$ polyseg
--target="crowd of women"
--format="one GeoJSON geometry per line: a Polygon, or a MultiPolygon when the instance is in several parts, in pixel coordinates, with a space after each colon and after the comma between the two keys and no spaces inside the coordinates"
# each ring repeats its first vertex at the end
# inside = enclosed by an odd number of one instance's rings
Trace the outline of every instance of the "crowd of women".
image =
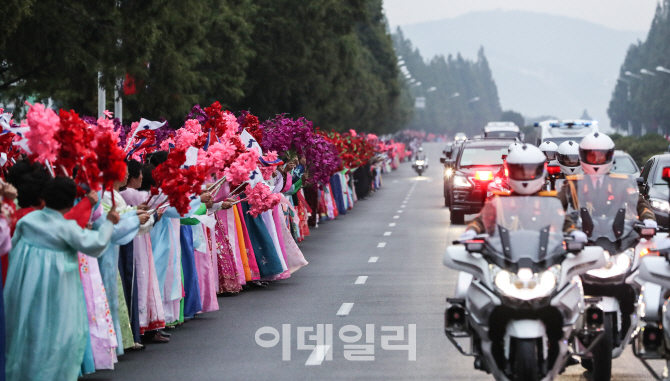
{"type": "Polygon", "coordinates": [[[285,279],[308,263],[298,245],[318,223],[346,213],[356,201],[381,187],[381,174],[396,167],[406,154],[404,144],[385,143],[372,134],[322,132],[304,119],[292,120],[281,115],[263,123],[246,111],[237,116],[216,104],[203,109],[196,105],[181,128],[172,131],[164,122],[141,121],[125,127],[108,114],[95,120],[62,110],[59,114],[39,104],[31,105],[24,122],[18,123],[0,110],[0,164],[2,168],[2,215],[0,219],[0,251],[3,255],[4,304],[0,302],[0,353],[1,379],[13,380],[71,380],[96,370],[111,369],[126,350],[140,350],[150,343],[169,343],[171,329],[200,314],[224,308],[218,295],[238,293],[247,287],[266,287],[269,282],[285,279]]]}

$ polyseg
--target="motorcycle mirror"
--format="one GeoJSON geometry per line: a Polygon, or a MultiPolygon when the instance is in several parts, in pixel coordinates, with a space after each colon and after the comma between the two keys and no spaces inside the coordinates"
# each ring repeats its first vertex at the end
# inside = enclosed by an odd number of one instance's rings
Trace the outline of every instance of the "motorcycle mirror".
{"type": "Polygon", "coordinates": [[[469,242],[466,242],[465,245],[467,251],[470,252],[478,252],[482,251],[484,246],[484,242],[482,241],[473,241],[469,242]]]}
{"type": "Polygon", "coordinates": [[[650,228],[646,227],[643,225],[636,225],[635,229],[639,236],[643,238],[648,239],[652,238],[656,233],[657,232],[656,228],[650,228]]]}
{"type": "Polygon", "coordinates": [[[580,253],[584,248],[585,244],[583,242],[573,241],[566,241],[566,247],[567,251],[571,253],[576,254],[580,253]]]}

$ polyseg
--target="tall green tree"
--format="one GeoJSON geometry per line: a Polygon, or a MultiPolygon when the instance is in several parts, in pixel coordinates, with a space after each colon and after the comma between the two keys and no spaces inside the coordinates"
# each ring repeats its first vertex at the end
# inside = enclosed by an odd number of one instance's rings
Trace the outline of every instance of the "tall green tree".
{"type": "Polygon", "coordinates": [[[406,79],[410,81],[411,97],[425,97],[425,108],[416,110],[409,126],[414,129],[424,130],[429,132],[453,134],[457,132],[465,132],[469,134],[479,134],[488,122],[498,120],[502,112],[496,86],[487,60],[483,48],[479,49],[477,61],[465,60],[461,55],[437,56],[426,62],[419,52],[398,28],[394,36],[395,49],[402,58],[406,79]]]}
{"type": "Polygon", "coordinates": [[[655,132],[659,131],[665,134],[670,133],[670,84],[670,74],[655,69],[659,66],[670,68],[670,0],[663,0],[658,4],[655,16],[646,39],[630,46],[620,70],[619,77],[613,92],[608,111],[612,126],[621,131],[631,132],[638,135],[644,132],[655,132]],[[646,74],[640,71],[645,70],[646,74]]]}
{"type": "Polygon", "coordinates": [[[141,2],[129,0],[48,0],[19,2],[11,0],[10,7],[16,16],[2,25],[0,41],[0,103],[14,102],[20,108],[25,98],[52,99],[57,107],[72,108],[84,114],[96,114],[98,84],[107,90],[107,108],[112,109],[114,88],[118,88],[117,79],[134,78],[136,93],[123,96],[125,122],[143,117],[150,118],[166,117],[172,125],[180,126],[192,105],[199,103],[205,105],[217,100],[231,110],[247,109],[265,119],[280,113],[288,113],[295,117],[307,117],[323,127],[344,130],[351,128],[377,133],[394,132],[405,125],[411,113],[399,74],[393,45],[382,10],[382,0],[146,0],[141,2]]]}

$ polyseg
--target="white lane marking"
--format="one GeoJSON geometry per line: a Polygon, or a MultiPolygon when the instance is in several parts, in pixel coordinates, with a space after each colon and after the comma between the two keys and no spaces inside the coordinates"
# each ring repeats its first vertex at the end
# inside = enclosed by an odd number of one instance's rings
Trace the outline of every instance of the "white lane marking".
{"type": "Polygon", "coordinates": [[[355,282],[355,284],[365,284],[368,278],[368,276],[359,276],[355,282]]]}
{"type": "Polygon", "coordinates": [[[391,227],[395,227],[396,225],[396,223],[390,223],[389,226],[391,227]]]}
{"type": "Polygon", "coordinates": [[[336,316],[347,316],[350,312],[354,305],[354,303],[343,303],[337,312],[336,316]]]}
{"type": "Polygon", "coordinates": [[[403,213],[403,210],[398,210],[397,213],[403,213]]]}
{"type": "Polygon", "coordinates": [[[376,263],[379,257],[370,257],[369,261],[367,262],[370,263],[376,263]]]}
{"type": "Polygon", "coordinates": [[[397,215],[392,218],[397,219],[401,216],[397,215]]]}
{"type": "Polygon", "coordinates": [[[391,232],[386,232],[385,231],[384,236],[389,236],[393,233],[391,232]]]}
{"type": "Polygon", "coordinates": [[[400,182],[398,181],[400,180],[394,180],[391,182],[396,183],[400,182]]]}
{"type": "Polygon", "coordinates": [[[331,345],[316,345],[307,361],[306,360],[305,366],[316,366],[321,365],[329,351],[331,350],[331,345]]]}
{"type": "Polygon", "coordinates": [[[386,245],[386,243],[384,242],[380,242],[377,247],[378,248],[384,248],[386,245]]]}
{"type": "Polygon", "coordinates": [[[403,204],[402,206],[401,204],[401,208],[405,208],[407,206],[403,204]]]}

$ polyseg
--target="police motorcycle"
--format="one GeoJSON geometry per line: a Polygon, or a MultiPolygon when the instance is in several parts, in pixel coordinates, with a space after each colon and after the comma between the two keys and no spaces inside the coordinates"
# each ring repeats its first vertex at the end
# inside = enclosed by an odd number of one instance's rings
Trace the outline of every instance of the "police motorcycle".
{"type": "Polygon", "coordinates": [[[424,152],[422,147],[420,147],[415,157],[415,160],[412,166],[419,176],[421,176],[424,171],[428,168],[428,160],[424,152]]]}
{"type": "Polygon", "coordinates": [[[642,284],[642,291],[639,299],[638,312],[640,319],[634,337],[632,345],[634,354],[648,370],[654,379],[659,380],[670,381],[669,369],[670,365],[670,318],[668,292],[670,288],[670,240],[666,238],[656,246],[649,247],[649,253],[642,258],[636,281],[642,284]],[[649,365],[648,360],[664,360],[666,365],[662,375],[657,374],[655,370],[649,365]]]}
{"type": "Polygon", "coordinates": [[[582,365],[593,374],[593,380],[609,380],[611,376],[612,359],[620,357],[627,344],[631,341],[638,322],[637,301],[640,294],[641,286],[635,279],[640,262],[641,252],[648,249],[656,232],[655,228],[646,228],[644,224],[638,221],[637,208],[639,193],[635,177],[619,174],[610,174],[603,176],[583,175],[569,176],[568,179],[577,181],[566,183],[570,188],[569,206],[574,220],[581,220],[581,230],[588,235],[588,245],[603,248],[606,260],[605,265],[596,269],[592,269],[581,275],[585,295],[589,298],[596,298],[598,307],[604,312],[603,322],[605,333],[591,352],[582,357],[582,365]]]}
{"type": "MultiPolygon", "coordinates": [[[[553,380],[565,368],[567,360],[573,355],[583,355],[596,345],[602,330],[603,314],[597,306],[587,304],[584,299],[579,276],[589,270],[600,268],[605,265],[603,250],[596,246],[584,247],[584,243],[571,240],[562,233],[565,215],[561,202],[556,198],[532,195],[508,197],[495,196],[487,201],[481,213],[486,232],[467,240],[453,242],[454,246],[448,247],[443,259],[443,265],[470,275],[463,297],[447,299],[449,306],[445,313],[445,332],[448,338],[463,355],[475,357],[475,368],[491,373],[496,380],[513,381],[553,380]],[[469,348],[460,344],[462,340],[470,340],[469,348]],[[582,353],[574,351],[578,346],[583,349],[582,353]]],[[[465,281],[460,276],[459,283],[465,281]]]]}
{"type": "MultiPolygon", "coordinates": [[[[639,298],[638,311],[640,318],[633,343],[633,352],[656,380],[670,381],[670,314],[668,310],[670,285],[670,239],[666,234],[662,233],[657,235],[654,243],[644,251],[636,281],[642,285],[642,291],[639,298]],[[666,364],[663,374],[659,376],[652,367],[648,364],[648,360],[664,360],[666,364]]],[[[665,181],[670,183],[670,166],[663,170],[662,176],[665,181]]],[[[669,229],[658,228],[659,232],[667,232],[669,229]]],[[[652,234],[651,230],[647,234],[652,234]]]]}

